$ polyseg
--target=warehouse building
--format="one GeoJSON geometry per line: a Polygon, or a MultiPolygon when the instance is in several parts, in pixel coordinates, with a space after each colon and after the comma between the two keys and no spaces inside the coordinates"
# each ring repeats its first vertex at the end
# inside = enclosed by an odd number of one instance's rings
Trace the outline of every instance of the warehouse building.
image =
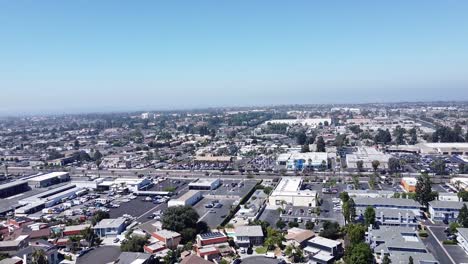
{"type": "Polygon", "coordinates": [[[358,162],[362,161],[363,165],[363,169],[368,170],[373,170],[372,161],[379,161],[379,169],[387,169],[389,160],[392,156],[388,154],[385,154],[372,147],[358,147],[354,153],[350,154],[346,154],[347,168],[352,169],[358,169],[358,162]]]}
{"type": "Polygon", "coordinates": [[[195,204],[200,200],[202,199],[202,195],[200,191],[196,190],[190,190],[180,197],[175,199],[171,199],[168,203],[169,208],[170,207],[177,206],[184,206],[189,205],[191,206],[195,204]]]}
{"type": "Polygon", "coordinates": [[[302,177],[283,177],[275,189],[270,195],[269,200],[270,205],[280,206],[285,203],[295,206],[316,207],[317,205],[317,192],[312,190],[301,190],[302,182],[302,177]]]}
{"type": "Polygon", "coordinates": [[[23,205],[32,203],[52,196],[59,193],[72,189],[76,187],[74,184],[68,184],[63,186],[62,186],[34,195],[23,199],[19,201],[19,204],[23,205]]]}
{"type": "Polygon", "coordinates": [[[28,182],[24,181],[14,181],[16,182],[11,182],[6,184],[0,185],[0,198],[4,198],[16,195],[25,192],[29,190],[28,182]]]}
{"type": "Polygon", "coordinates": [[[456,143],[425,143],[417,144],[419,145],[421,154],[433,154],[454,155],[468,155],[468,143],[458,142],[456,143]]]}
{"type": "Polygon", "coordinates": [[[328,165],[328,154],[324,152],[313,152],[301,153],[288,153],[280,154],[277,159],[277,165],[284,166],[289,170],[301,170],[305,168],[319,168],[323,166],[325,169],[328,165]]]}
{"type": "Polygon", "coordinates": [[[198,179],[193,182],[189,183],[189,185],[188,185],[190,190],[214,190],[218,188],[221,184],[219,177],[218,179],[198,179]]]}
{"type": "Polygon", "coordinates": [[[51,173],[50,173],[38,176],[28,179],[28,183],[30,187],[35,188],[47,187],[56,184],[68,181],[70,180],[70,177],[68,172],[53,172],[51,173]]]}

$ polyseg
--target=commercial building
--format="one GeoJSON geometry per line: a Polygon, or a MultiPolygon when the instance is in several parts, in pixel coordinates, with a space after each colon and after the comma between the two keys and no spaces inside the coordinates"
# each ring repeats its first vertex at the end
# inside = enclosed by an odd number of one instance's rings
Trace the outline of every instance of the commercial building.
{"type": "MultiPolygon", "coordinates": [[[[421,217],[410,210],[392,209],[375,209],[376,215],[376,220],[375,218],[376,223],[380,226],[401,226],[412,227],[414,228],[418,226],[418,221],[421,217]]],[[[364,218],[362,214],[360,218],[364,218]]]]}
{"type": "Polygon", "coordinates": [[[194,160],[194,163],[223,163],[227,164],[232,162],[233,161],[233,157],[229,156],[196,156],[194,160]]]}
{"type": "Polygon", "coordinates": [[[468,191],[468,178],[456,177],[450,179],[450,184],[459,190],[463,190],[468,191]]]}
{"type": "Polygon", "coordinates": [[[301,170],[305,168],[318,168],[322,166],[326,168],[328,165],[328,154],[324,152],[313,152],[301,153],[288,153],[280,154],[276,160],[277,165],[285,166],[287,170],[301,170]]]}
{"type": "Polygon", "coordinates": [[[380,229],[373,229],[369,227],[366,237],[366,241],[373,250],[378,263],[380,264],[385,255],[388,255],[392,263],[406,263],[411,255],[415,263],[424,264],[438,264],[438,262],[431,253],[430,254],[423,242],[419,239],[416,229],[411,227],[381,226],[380,229]]]}
{"type": "Polygon", "coordinates": [[[35,202],[39,201],[37,200],[42,200],[52,196],[59,193],[64,192],[71,189],[77,187],[73,184],[66,184],[66,185],[54,188],[50,190],[25,198],[19,201],[19,203],[23,205],[28,204],[35,202]]]}
{"type": "Polygon", "coordinates": [[[416,216],[420,216],[421,212],[422,206],[421,204],[412,199],[388,198],[373,198],[361,197],[357,197],[354,199],[356,206],[356,211],[358,212],[362,211],[362,214],[368,206],[372,207],[376,209],[398,209],[406,211],[412,211],[416,216]]]}
{"type": "Polygon", "coordinates": [[[30,187],[37,188],[46,187],[63,182],[71,180],[68,172],[53,172],[51,173],[50,173],[38,176],[28,179],[28,183],[30,187]]]}
{"type": "Polygon", "coordinates": [[[264,123],[267,124],[278,124],[297,125],[310,126],[314,127],[320,125],[331,124],[332,121],[331,118],[308,118],[306,119],[281,119],[269,120],[264,123]]]}
{"type": "Polygon", "coordinates": [[[218,179],[198,179],[193,182],[189,183],[189,185],[188,185],[190,190],[214,190],[218,188],[221,184],[219,177],[218,179]]]}
{"type": "Polygon", "coordinates": [[[457,193],[445,192],[439,192],[438,196],[438,200],[443,201],[455,201],[457,202],[462,200],[459,198],[457,193]]]}
{"type": "Polygon", "coordinates": [[[302,182],[302,178],[298,177],[283,177],[275,189],[271,194],[269,198],[269,204],[272,205],[280,206],[285,203],[295,206],[316,207],[317,205],[317,192],[312,190],[301,190],[302,182]]]}
{"type": "Polygon", "coordinates": [[[234,228],[235,236],[235,242],[239,247],[243,247],[258,246],[263,244],[264,236],[261,226],[238,226],[234,228]]]}
{"type": "Polygon", "coordinates": [[[392,156],[388,154],[385,154],[372,147],[358,147],[354,153],[350,154],[346,154],[347,168],[352,169],[358,169],[358,162],[362,161],[364,171],[365,170],[373,170],[372,164],[374,160],[379,162],[379,169],[387,169],[389,160],[392,156]]]}
{"type": "Polygon", "coordinates": [[[41,210],[45,208],[45,204],[47,204],[43,201],[39,200],[40,201],[33,202],[31,203],[15,209],[15,216],[25,216],[29,214],[32,214],[41,210]]]}
{"type": "Polygon", "coordinates": [[[185,193],[185,194],[178,198],[169,200],[168,205],[169,207],[178,206],[184,206],[189,205],[191,206],[195,204],[200,200],[202,199],[202,194],[200,191],[196,190],[189,190],[189,191],[185,193]]]}
{"type": "Polygon", "coordinates": [[[310,259],[315,262],[321,264],[326,264],[333,263],[335,260],[343,255],[344,250],[341,242],[333,240],[318,236],[317,236],[307,241],[307,245],[304,249],[304,252],[308,254],[310,259]]]}
{"type": "Polygon", "coordinates": [[[434,154],[455,155],[468,155],[468,143],[458,142],[456,143],[425,143],[417,144],[419,145],[421,154],[434,154]]]}
{"type": "Polygon", "coordinates": [[[181,234],[178,233],[173,231],[162,229],[164,230],[157,231],[152,233],[152,237],[153,237],[165,244],[166,247],[169,248],[173,249],[177,247],[180,243],[182,238],[181,234]]]}
{"type": "Polygon", "coordinates": [[[93,227],[95,234],[101,237],[112,236],[116,236],[122,233],[125,229],[126,225],[126,221],[124,218],[120,217],[119,218],[113,219],[104,219],[102,220],[97,224],[93,227]]]}
{"type": "Polygon", "coordinates": [[[417,182],[416,178],[410,177],[403,177],[401,180],[401,184],[405,191],[408,192],[415,192],[416,190],[416,186],[417,182]]]}
{"type": "Polygon", "coordinates": [[[347,190],[348,195],[353,198],[358,197],[377,198],[391,198],[393,197],[395,192],[391,191],[381,190],[347,190]]]}
{"type": "Polygon", "coordinates": [[[25,192],[29,190],[28,182],[19,180],[20,181],[16,181],[0,185],[0,197],[1,199],[16,195],[25,192]]]}
{"type": "Polygon", "coordinates": [[[20,250],[27,247],[29,244],[29,236],[27,235],[20,235],[14,240],[0,241],[0,253],[3,254],[12,255],[16,253],[20,250]]]}
{"type": "Polygon", "coordinates": [[[429,203],[429,212],[431,220],[436,221],[452,222],[457,220],[460,209],[464,206],[462,205],[465,204],[468,206],[468,203],[461,202],[455,201],[432,201],[430,202],[429,203]]]}

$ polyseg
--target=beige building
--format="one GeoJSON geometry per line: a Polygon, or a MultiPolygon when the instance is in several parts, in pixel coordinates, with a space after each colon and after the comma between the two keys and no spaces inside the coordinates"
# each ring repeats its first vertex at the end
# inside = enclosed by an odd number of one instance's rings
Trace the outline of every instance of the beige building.
{"type": "Polygon", "coordinates": [[[280,206],[284,204],[289,204],[294,206],[313,207],[317,207],[317,192],[312,190],[301,190],[302,183],[303,179],[300,177],[283,177],[275,189],[271,194],[269,198],[269,204],[273,206],[280,206]]]}

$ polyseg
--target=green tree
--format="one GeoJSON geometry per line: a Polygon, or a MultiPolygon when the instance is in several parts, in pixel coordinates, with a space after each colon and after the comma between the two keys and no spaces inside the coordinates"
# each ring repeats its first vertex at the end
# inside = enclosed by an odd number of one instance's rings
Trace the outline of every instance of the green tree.
{"type": "Polygon", "coordinates": [[[126,239],[122,242],[120,247],[121,251],[126,252],[143,252],[144,250],[144,246],[147,242],[148,238],[136,235],[133,235],[126,239]]]}
{"type": "Polygon", "coordinates": [[[357,168],[359,172],[362,172],[363,170],[363,162],[362,160],[358,160],[356,163],[357,168]]]}
{"type": "Polygon", "coordinates": [[[375,218],[376,214],[375,213],[375,209],[373,207],[369,206],[370,207],[367,207],[364,213],[364,218],[366,227],[367,226],[376,224],[375,223],[375,218]]]}
{"type": "Polygon", "coordinates": [[[374,160],[373,162],[372,160],[372,166],[374,171],[378,171],[377,170],[380,165],[380,162],[378,160],[374,160]]]}
{"type": "Polygon", "coordinates": [[[288,223],[288,227],[291,228],[297,227],[300,225],[296,222],[292,221],[288,223]]]}
{"type": "Polygon", "coordinates": [[[325,152],[326,150],[325,148],[325,144],[324,140],[322,136],[319,136],[316,143],[316,151],[319,152],[325,152]]]}
{"type": "Polygon", "coordinates": [[[302,153],[306,153],[311,151],[310,150],[309,144],[305,143],[307,144],[302,145],[301,150],[302,153]]]}
{"type": "Polygon", "coordinates": [[[457,231],[457,230],[460,226],[460,224],[456,222],[452,222],[451,224],[450,222],[449,229],[451,234],[455,234],[457,231]]]}
{"type": "Polygon", "coordinates": [[[409,255],[408,264],[414,264],[414,261],[411,255],[410,257],[409,255]]]}
{"type": "Polygon", "coordinates": [[[93,158],[94,161],[101,160],[103,156],[101,152],[98,150],[97,149],[94,153],[93,158]]]}
{"type": "Polygon", "coordinates": [[[346,237],[345,237],[347,242],[351,245],[359,243],[364,241],[366,229],[366,227],[360,224],[351,224],[347,226],[346,237]]]}
{"type": "Polygon", "coordinates": [[[460,174],[464,174],[466,172],[467,168],[467,166],[463,163],[459,163],[458,167],[459,171],[460,174]]]}
{"type": "Polygon", "coordinates": [[[340,198],[343,203],[347,202],[350,198],[348,193],[344,191],[345,192],[341,192],[339,195],[340,198]]]}
{"type": "Polygon", "coordinates": [[[336,239],[340,237],[341,235],[340,231],[340,227],[338,223],[336,222],[325,221],[323,224],[323,229],[320,233],[320,236],[331,239],[336,239]]]}
{"type": "Polygon", "coordinates": [[[389,169],[392,173],[396,172],[400,170],[400,163],[398,159],[393,157],[389,159],[388,164],[389,169]]]}
{"type": "Polygon", "coordinates": [[[164,255],[164,257],[163,260],[165,264],[174,264],[179,262],[180,252],[177,250],[169,250],[165,257],[164,255]]]}
{"type": "Polygon", "coordinates": [[[202,233],[207,231],[206,222],[203,228],[198,222],[199,218],[198,213],[190,206],[178,206],[174,207],[170,207],[166,210],[164,215],[162,219],[162,228],[178,232],[182,235],[183,241],[186,242],[193,240],[197,233],[202,233]]]}
{"type": "Polygon", "coordinates": [[[297,134],[296,139],[297,144],[299,145],[303,145],[307,143],[308,145],[307,139],[307,135],[306,137],[305,131],[301,131],[301,132],[297,134]]]}
{"type": "Polygon", "coordinates": [[[278,229],[282,229],[286,227],[286,223],[280,219],[276,222],[276,226],[278,229]]]}
{"type": "Polygon", "coordinates": [[[272,250],[276,248],[277,247],[281,247],[284,240],[284,236],[283,236],[282,232],[281,232],[270,227],[267,227],[267,235],[265,240],[264,245],[268,250],[272,250]]]}
{"type": "Polygon", "coordinates": [[[342,206],[342,213],[345,221],[345,225],[346,224],[350,222],[350,210],[348,201],[346,202],[344,202],[342,206]]]}
{"type": "Polygon", "coordinates": [[[460,209],[459,214],[457,220],[460,225],[465,228],[468,228],[468,209],[466,205],[467,204],[463,204],[462,208],[460,209]]]}
{"type": "Polygon", "coordinates": [[[462,201],[467,202],[468,200],[468,192],[464,190],[462,190],[458,192],[457,195],[462,201]]]}
{"type": "Polygon", "coordinates": [[[267,186],[263,188],[263,192],[267,195],[270,195],[271,191],[272,193],[273,188],[269,186],[267,186]]]}
{"type": "Polygon", "coordinates": [[[364,264],[373,263],[374,257],[372,253],[372,251],[368,244],[367,244],[363,242],[352,245],[350,245],[346,251],[345,260],[346,263],[359,264],[364,264]]]}
{"type": "Polygon", "coordinates": [[[92,219],[92,225],[95,225],[101,221],[101,220],[110,218],[110,216],[108,212],[105,212],[100,210],[96,212],[92,219]]]}
{"type": "Polygon", "coordinates": [[[356,217],[356,205],[354,201],[354,199],[350,198],[348,202],[350,218],[350,222],[354,222],[354,221],[356,217]]]}
{"type": "Polygon", "coordinates": [[[418,177],[417,183],[415,189],[415,200],[419,202],[424,206],[427,207],[429,202],[435,199],[434,194],[432,191],[432,183],[431,183],[429,175],[425,174],[423,174],[418,177]]]}
{"type": "Polygon", "coordinates": [[[34,250],[33,254],[32,255],[32,263],[35,264],[47,264],[48,262],[47,257],[44,251],[45,250],[39,249],[41,250],[34,250]]]}
{"type": "Polygon", "coordinates": [[[371,190],[375,190],[376,185],[376,181],[377,175],[376,177],[377,172],[373,172],[375,173],[369,176],[369,181],[368,183],[371,190]]]}
{"type": "Polygon", "coordinates": [[[437,159],[431,163],[431,167],[437,175],[445,175],[447,174],[446,169],[446,165],[445,160],[441,159],[437,159]]]}
{"type": "Polygon", "coordinates": [[[309,230],[313,230],[315,226],[314,222],[310,221],[307,221],[305,225],[305,228],[309,230]]]}
{"type": "Polygon", "coordinates": [[[382,264],[391,264],[391,261],[388,255],[386,255],[383,257],[382,264]]]}

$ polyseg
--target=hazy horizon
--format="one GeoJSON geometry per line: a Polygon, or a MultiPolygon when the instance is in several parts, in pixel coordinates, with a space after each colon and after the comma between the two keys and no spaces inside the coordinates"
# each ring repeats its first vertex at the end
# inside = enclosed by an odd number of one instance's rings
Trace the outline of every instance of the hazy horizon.
{"type": "Polygon", "coordinates": [[[468,17],[466,13],[468,2],[407,1],[378,2],[372,1],[333,3],[262,1],[158,3],[151,1],[141,1],[136,3],[111,1],[83,2],[43,1],[37,2],[10,1],[0,3],[0,89],[1,94],[0,115],[137,111],[165,109],[169,110],[218,107],[312,104],[371,103],[437,101],[468,101],[468,17]]]}

